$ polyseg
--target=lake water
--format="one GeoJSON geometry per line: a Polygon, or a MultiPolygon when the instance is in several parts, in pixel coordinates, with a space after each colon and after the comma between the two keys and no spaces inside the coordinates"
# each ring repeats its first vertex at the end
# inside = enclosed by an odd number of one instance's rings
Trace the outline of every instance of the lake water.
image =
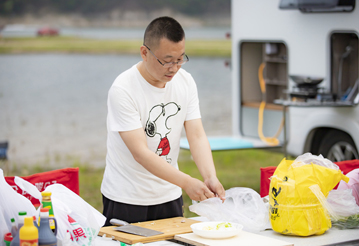
{"type": "MultiPolygon", "coordinates": [[[[145,28],[68,28],[64,27],[59,29],[62,36],[74,36],[86,38],[103,39],[142,39],[144,34],[145,28]]],[[[226,39],[226,33],[230,33],[230,27],[202,27],[198,28],[195,27],[191,28],[184,28],[186,35],[186,40],[193,39],[226,39]]],[[[4,37],[35,37],[37,31],[39,27],[35,26],[17,25],[7,25],[0,33],[4,37]]]]}
{"type": "MultiPolygon", "coordinates": [[[[74,159],[94,165],[105,166],[106,144],[106,118],[107,112],[106,103],[108,90],[116,77],[122,72],[140,60],[140,56],[130,55],[95,55],[73,54],[22,54],[18,55],[0,55],[0,141],[9,141],[8,157],[11,163],[16,165],[43,163],[59,166],[72,166],[74,159]]],[[[190,57],[190,62],[183,67],[195,78],[198,88],[203,124],[208,135],[231,135],[231,80],[230,69],[224,66],[225,59],[219,58],[200,58],[190,57]]]]}

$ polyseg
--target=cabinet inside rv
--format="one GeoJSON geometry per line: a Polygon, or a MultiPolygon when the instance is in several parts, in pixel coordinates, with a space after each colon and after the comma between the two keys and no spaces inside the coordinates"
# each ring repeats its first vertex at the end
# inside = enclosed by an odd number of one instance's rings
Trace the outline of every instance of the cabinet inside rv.
{"type": "Polygon", "coordinates": [[[264,135],[271,136],[275,134],[281,122],[282,116],[282,106],[274,104],[274,100],[279,99],[286,99],[287,94],[288,74],[287,61],[288,59],[287,48],[285,44],[281,42],[249,42],[240,43],[240,101],[241,105],[240,120],[241,131],[242,135],[252,137],[258,137],[258,132],[259,106],[262,101],[266,102],[265,110],[262,116],[264,124],[263,129],[264,135]],[[265,81],[265,88],[261,87],[261,76],[263,81],[265,81]]]}
{"type": "Polygon", "coordinates": [[[339,101],[349,100],[353,100],[358,91],[358,81],[359,74],[358,67],[358,37],[356,33],[332,32],[330,40],[330,51],[331,81],[331,92],[335,97],[339,101]]]}

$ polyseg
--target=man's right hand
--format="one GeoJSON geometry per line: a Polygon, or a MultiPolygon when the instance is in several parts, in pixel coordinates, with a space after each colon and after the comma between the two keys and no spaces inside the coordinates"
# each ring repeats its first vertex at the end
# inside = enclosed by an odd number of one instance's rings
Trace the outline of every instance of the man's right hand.
{"type": "Polygon", "coordinates": [[[195,201],[201,201],[205,200],[209,198],[215,197],[215,194],[209,190],[209,189],[205,184],[205,183],[197,179],[190,177],[185,181],[187,181],[185,185],[182,187],[190,198],[195,201]]]}

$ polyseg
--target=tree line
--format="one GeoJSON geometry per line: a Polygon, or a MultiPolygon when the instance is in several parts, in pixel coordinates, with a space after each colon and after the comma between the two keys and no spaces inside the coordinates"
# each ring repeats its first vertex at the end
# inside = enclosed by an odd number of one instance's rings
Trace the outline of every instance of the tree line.
{"type": "Polygon", "coordinates": [[[159,10],[163,8],[168,8],[174,11],[190,16],[207,16],[221,14],[230,14],[230,0],[0,0],[0,15],[5,16],[19,16],[27,13],[38,14],[44,11],[56,13],[78,13],[86,16],[87,15],[99,14],[108,12],[114,9],[129,10],[135,10],[152,11],[159,10]]]}

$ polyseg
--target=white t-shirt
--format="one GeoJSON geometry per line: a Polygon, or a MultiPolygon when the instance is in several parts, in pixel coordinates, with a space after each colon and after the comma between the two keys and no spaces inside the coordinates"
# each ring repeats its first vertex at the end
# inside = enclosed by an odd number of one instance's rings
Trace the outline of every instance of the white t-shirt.
{"type": "Polygon", "coordinates": [[[119,131],[130,131],[141,127],[145,132],[149,149],[163,158],[171,165],[178,169],[178,158],[181,133],[185,121],[200,118],[199,104],[196,84],[191,75],[181,68],[170,82],[166,83],[165,88],[157,88],[148,83],[142,76],[135,65],[116,78],[108,93],[108,101],[107,130],[108,128],[106,166],[101,187],[102,194],[111,200],[123,203],[139,205],[151,205],[160,204],[177,199],[181,196],[182,192],[181,188],[157,177],[149,172],[135,160],[120,136],[119,131]]]}

